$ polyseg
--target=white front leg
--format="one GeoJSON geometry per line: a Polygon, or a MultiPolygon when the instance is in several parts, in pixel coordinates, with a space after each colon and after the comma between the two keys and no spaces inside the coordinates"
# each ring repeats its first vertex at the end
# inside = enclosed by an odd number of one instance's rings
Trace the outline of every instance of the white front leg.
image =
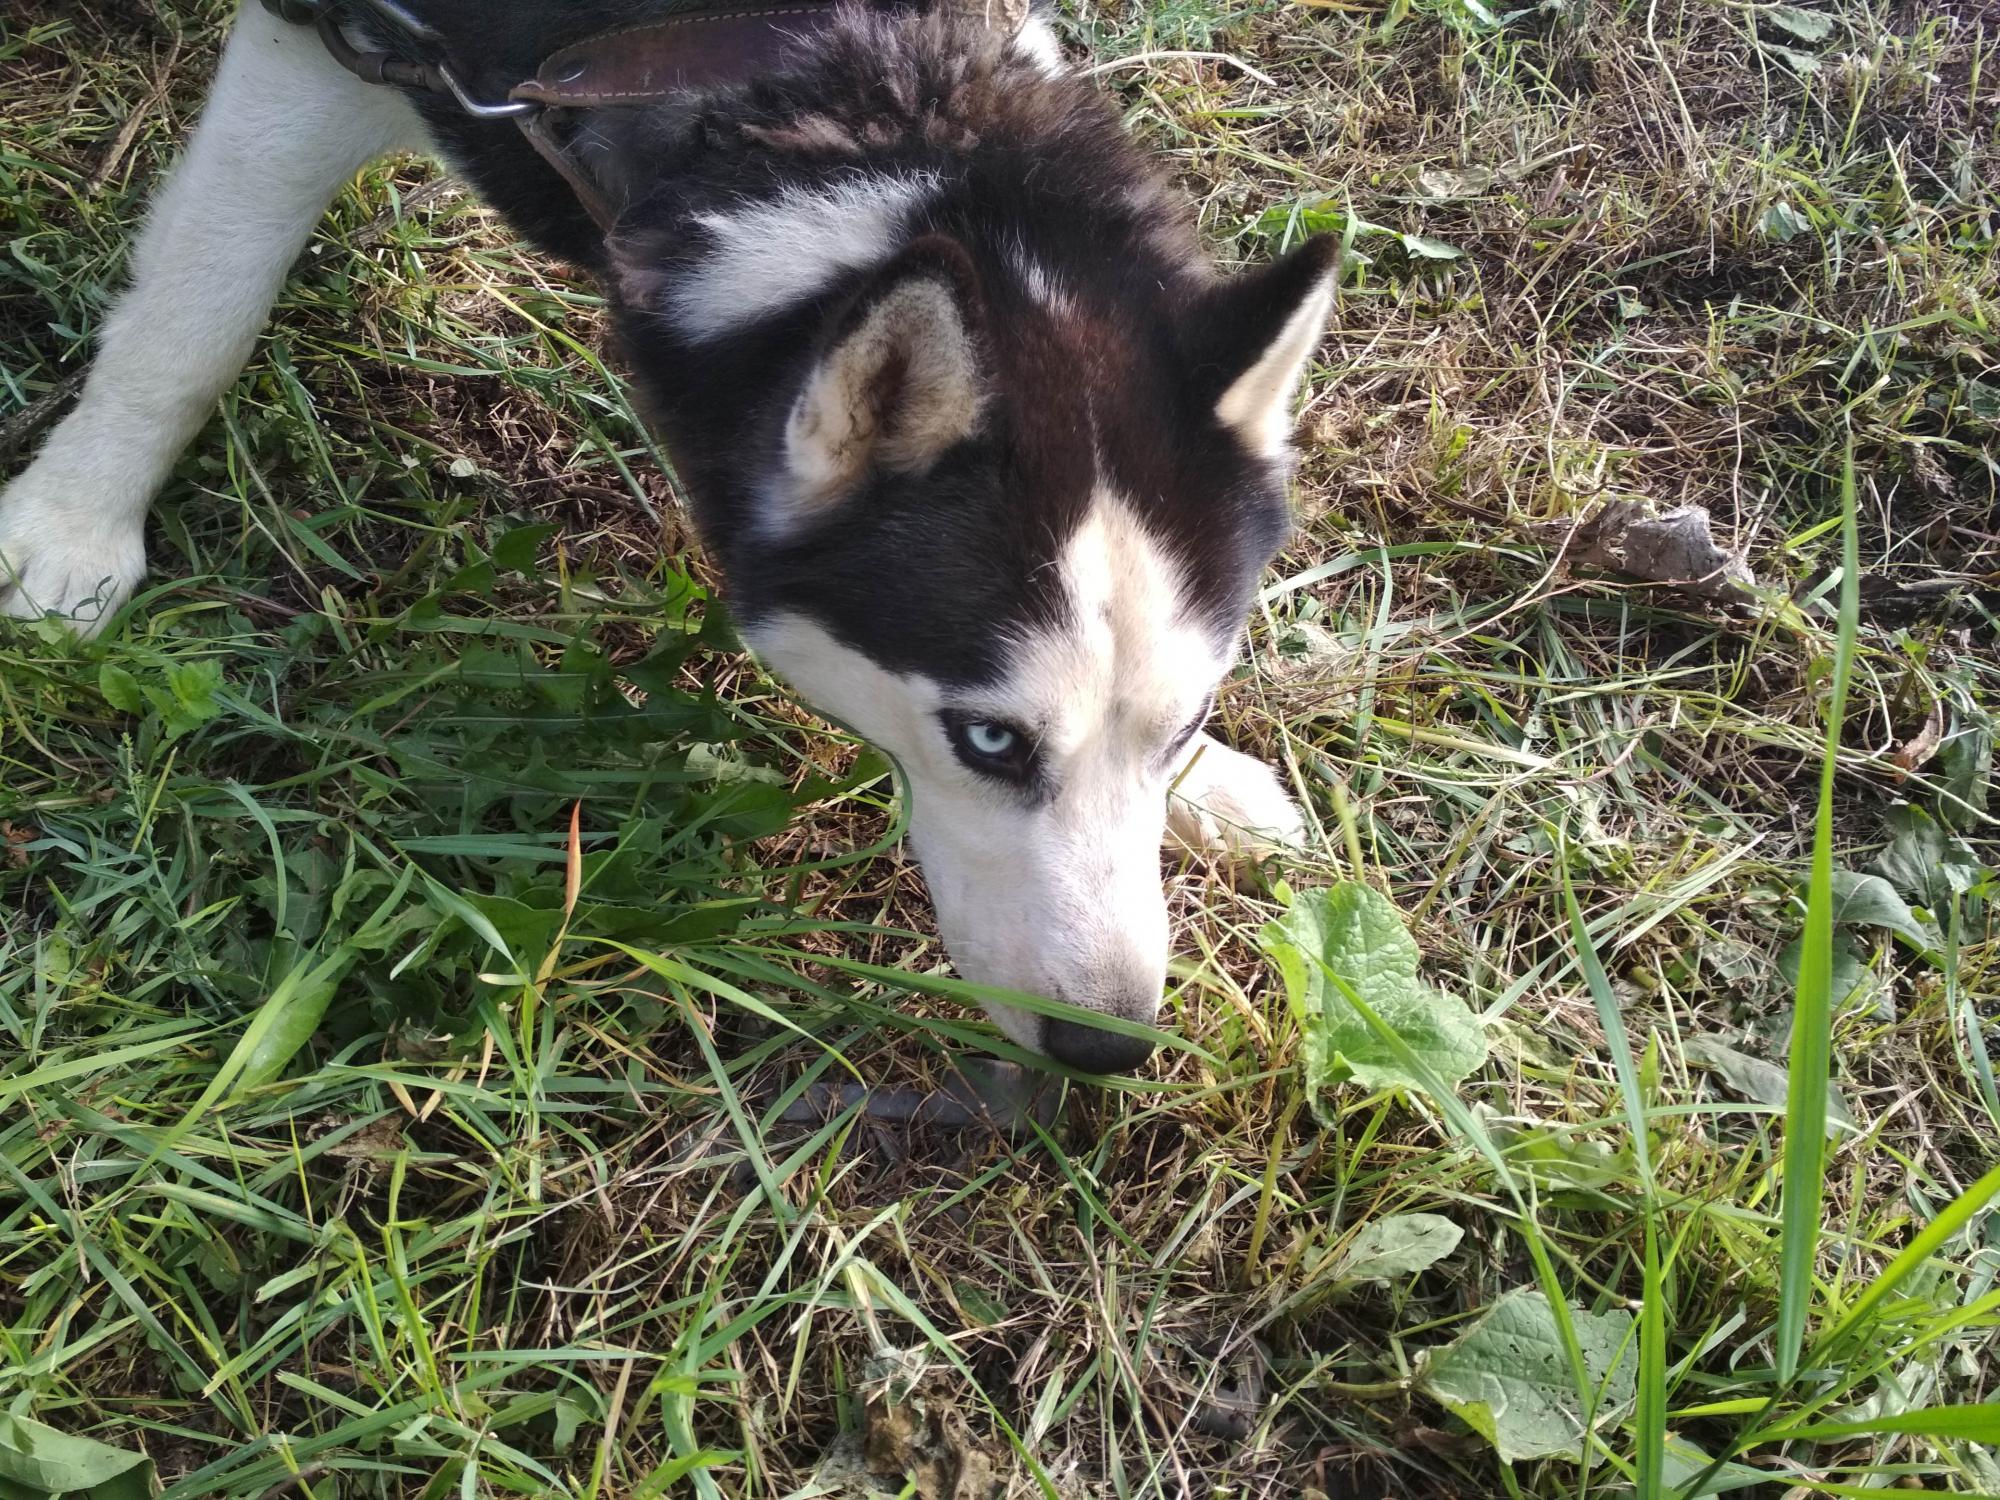
{"type": "Polygon", "coordinates": [[[0,494],[0,613],[29,618],[56,612],[90,634],[127,599],[144,573],[143,521],[151,499],[246,361],[287,273],[340,184],[375,156],[424,139],[416,113],[398,93],[362,83],[334,64],[311,29],[282,23],[246,0],[195,136],[154,203],[133,257],[132,284],[105,322],[95,364],[76,409],[57,427],[34,463],[0,494]]]}
{"type": "Polygon", "coordinates": [[[1203,731],[1190,742],[1169,801],[1167,831],[1172,841],[1195,852],[1254,858],[1281,849],[1303,847],[1308,831],[1303,814],[1275,772],[1264,762],[1227,747],[1203,731]]]}

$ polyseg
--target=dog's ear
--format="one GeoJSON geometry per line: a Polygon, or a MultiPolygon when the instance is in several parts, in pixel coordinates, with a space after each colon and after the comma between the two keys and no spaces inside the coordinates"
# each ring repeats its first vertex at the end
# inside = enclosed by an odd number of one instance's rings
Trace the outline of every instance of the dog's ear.
{"type": "Polygon", "coordinates": [[[933,235],[917,239],[871,279],[848,306],[833,318],[785,419],[783,443],[792,506],[803,511],[823,506],[850,494],[869,473],[918,473],[931,467],[946,451],[979,430],[987,388],[980,366],[981,303],[976,273],[964,249],[948,237],[933,235]]]}
{"type": "Polygon", "coordinates": [[[1292,430],[1291,405],[1307,363],[1321,340],[1333,300],[1340,254],[1338,237],[1324,236],[1310,240],[1279,261],[1221,282],[1194,309],[1189,340],[1195,376],[1217,419],[1253,452],[1274,459],[1285,456],[1292,430]]]}

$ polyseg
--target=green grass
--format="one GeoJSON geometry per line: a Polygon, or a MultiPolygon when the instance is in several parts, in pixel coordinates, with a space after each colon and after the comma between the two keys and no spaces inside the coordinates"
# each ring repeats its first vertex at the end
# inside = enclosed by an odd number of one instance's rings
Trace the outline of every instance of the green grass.
{"type": "MultiPolygon", "coordinates": [[[[854,1455],[879,1458],[875,1493],[975,1493],[982,1462],[1010,1494],[1403,1497],[2000,1494],[2000,1237],[1992,777],[2000,555],[2000,27],[1979,6],[1395,3],[1193,4],[1071,12],[1135,129],[1167,154],[1225,259],[1255,259],[1308,229],[1349,235],[1351,273],[1304,411],[1299,536],[1269,579],[1217,732],[1285,768],[1319,826],[1313,852],[1240,886],[1197,863],[1168,863],[1179,953],[1163,1021],[1183,1040],[1138,1081],[1069,1089],[1053,1126],[1021,1137],[778,1117],[814,1083],[930,1088],[962,1054],[1006,1048],[951,989],[881,759],[814,723],[740,656],[655,456],[595,351],[600,304],[416,161],[365,174],[337,203],[254,363],[178,470],[149,533],[154,580],[119,631],[88,646],[41,626],[0,630],[0,1459],[15,1417],[147,1455],[169,1496],[777,1495],[862,1492],[854,1455]],[[1299,1024],[1259,937],[1284,904],[1349,879],[1385,892],[1409,922],[1430,978],[1480,1015],[1492,1054],[1462,1085],[1314,1088],[1299,1024]],[[1556,1407],[1595,1418],[1570,1455],[1508,1461],[1428,1383],[1440,1351],[1526,1290],[1545,1293],[1556,1407]],[[1757,571],[1756,599],[1733,612],[1572,564],[1566,525],[1609,497],[1704,504],[1757,571]],[[1349,1258],[1420,1214],[1459,1236],[1426,1270],[1357,1280],[1349,1258]]],[[[0,19],[0,433],[10,474],[85,358],[148,187],[191,122],[228,4],[31,4],[0,19]]]]}

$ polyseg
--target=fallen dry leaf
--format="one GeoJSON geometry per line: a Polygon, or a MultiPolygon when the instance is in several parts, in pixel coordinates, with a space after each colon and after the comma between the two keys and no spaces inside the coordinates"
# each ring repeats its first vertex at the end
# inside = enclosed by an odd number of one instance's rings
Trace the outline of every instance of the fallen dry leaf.
{"type": "Polygon", "coordinates": [[[1903,772],[1912,772],[1920,768],[1934,757],[1942,742],[1945,725],[1942,703],[1933,699],[1925,722],[1918,732],[1893,752],[1892,760],[1903,772]]]}
{"type": "MultiPolygon", "coordinates": [[[[1653,516],[1638,501],[1610,500],[1567,533],[1567,560],[1619,572],[1647,581],[1671,585],[1716,603],[1744,601],[1757,580],[1741,557],[1720,547],[1714,539],[1712,517],[1705,507],[1688,503],[1653,516]]],[[[1545,539],[1560,537],[1568,523],[1546,523],[1533,529],[1545,539]]]]}

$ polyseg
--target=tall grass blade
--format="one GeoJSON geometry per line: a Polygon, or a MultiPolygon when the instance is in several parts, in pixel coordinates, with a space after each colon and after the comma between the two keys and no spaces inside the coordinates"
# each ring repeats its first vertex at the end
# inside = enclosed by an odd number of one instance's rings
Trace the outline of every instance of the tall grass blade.
{"type": "Polygon", "coordinates": [[[1618,1000],[1587,928],[1569,873],[1566,843],[1558,843],[1558,857],[1566,911],[1580,967],[1593,998],[1618,1079],[1639,1174],[1644,1222],[1643,1281],[1639,1325],[1640,1362],[1635,1413],[1635,1460],[1638,1500],[1661,1500],[1665,1492],[1666,1434],[1666,1337],[1663,1270],[1658,1233],[1656,1187],[1650,1153],[1649,1133],[1638,1071],[1618,1000]]]}
{"type": "Polygon", "coordinates": [[[1774,1362],[1780,1384],[1789,1384],[1796,1376],[1810,1306],[1823,1200],[1833,991],[1832,960],[1832,798],[1858,621],[1858,550],[1852,442],[1842,463],[1842,572],[1836,644],[1816,821],[1807,909],[1792,1024],[1783,1166],[1780,1292],[1774,1362]]]}

